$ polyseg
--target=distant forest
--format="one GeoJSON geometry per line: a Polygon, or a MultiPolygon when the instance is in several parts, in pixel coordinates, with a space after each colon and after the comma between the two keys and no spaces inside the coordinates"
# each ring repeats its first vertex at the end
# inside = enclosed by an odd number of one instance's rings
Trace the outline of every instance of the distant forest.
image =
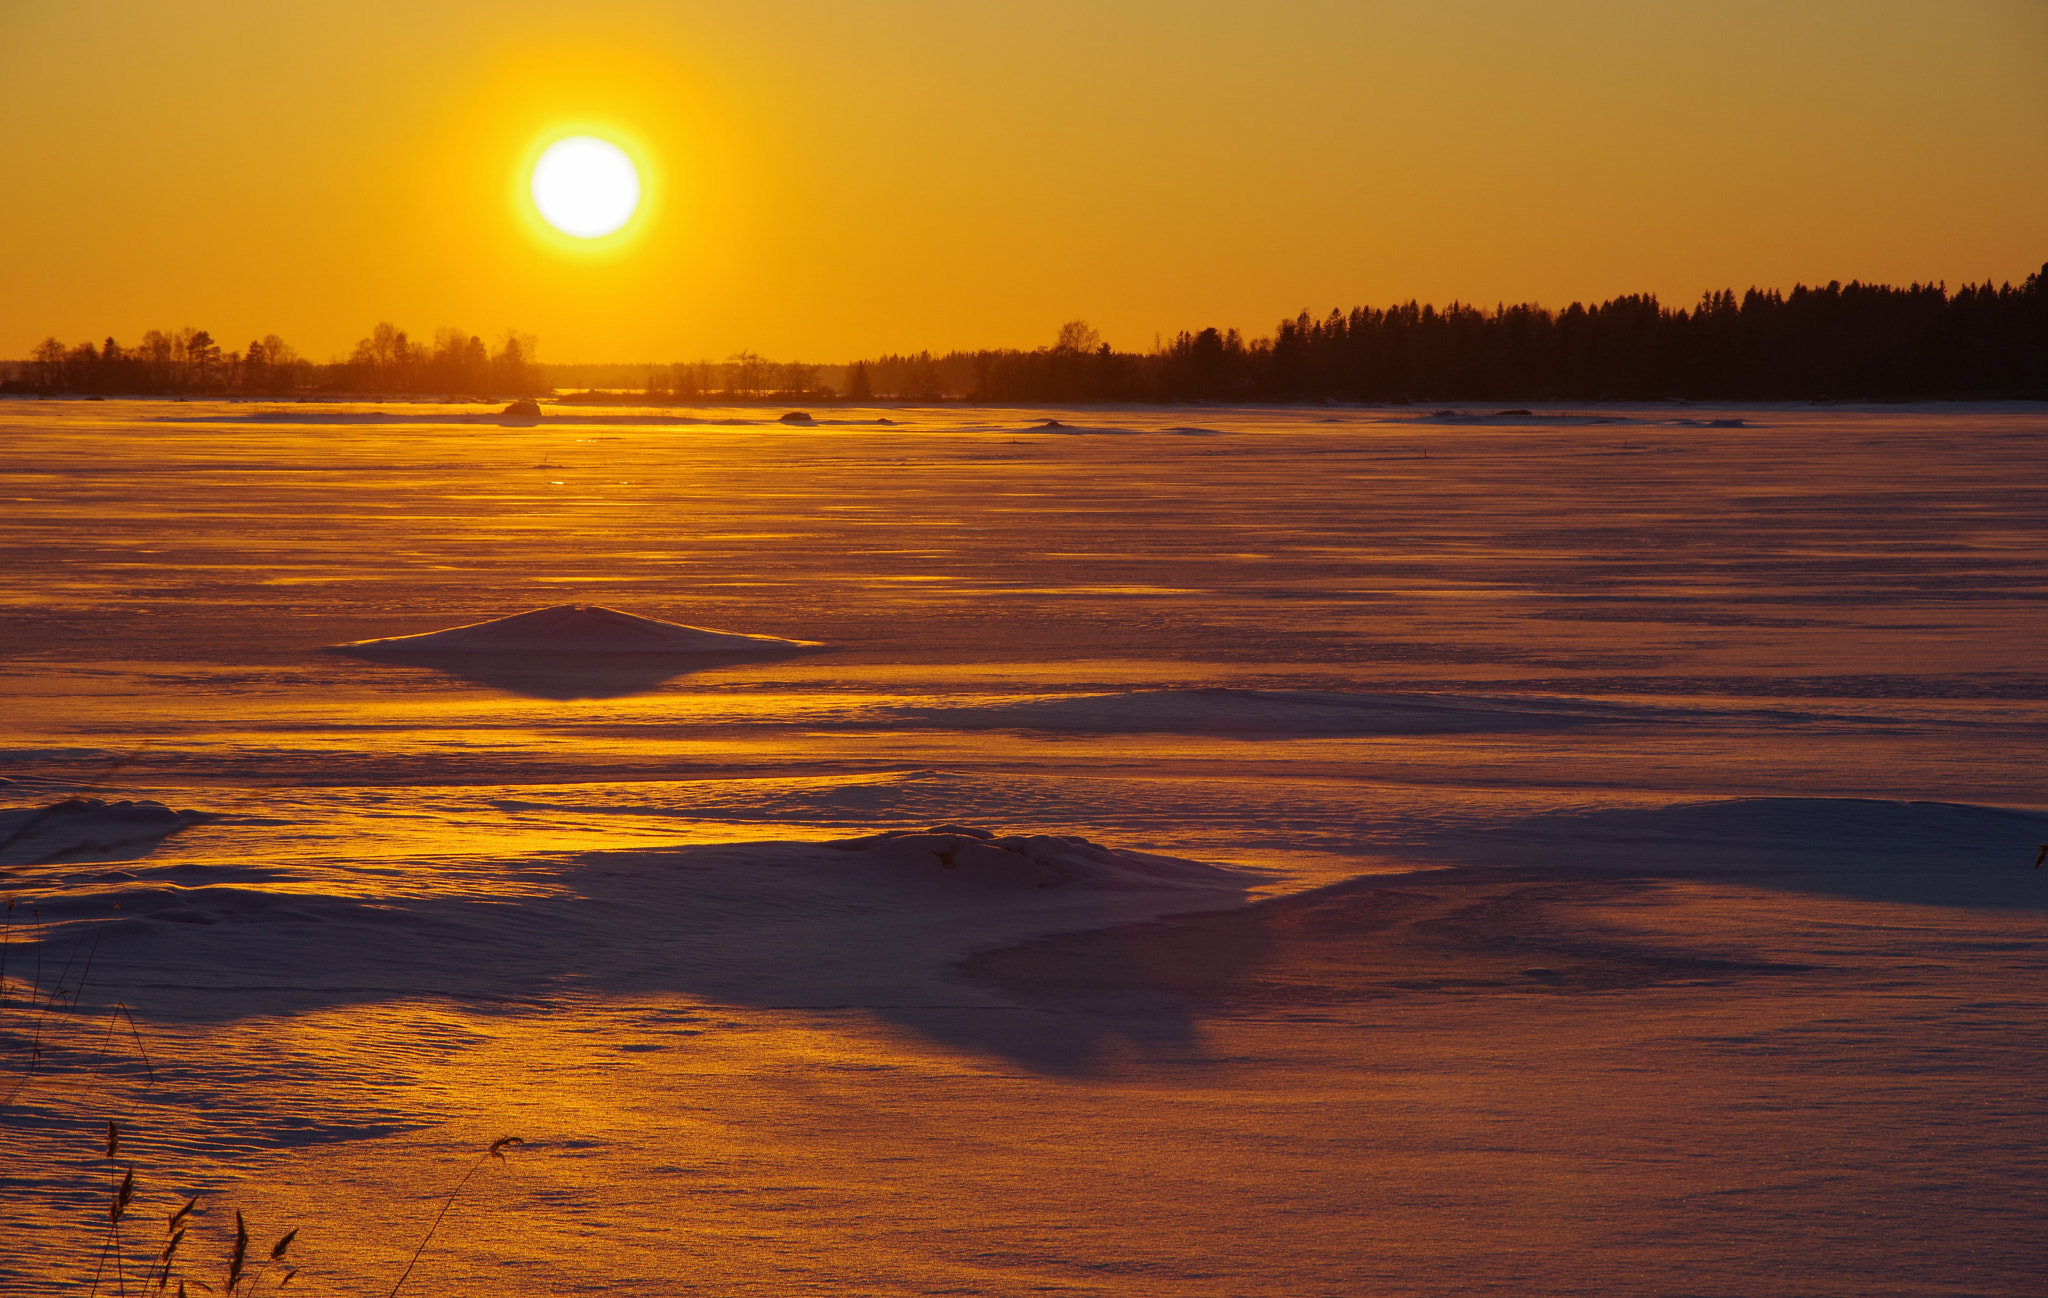
{"type": "Polygon", "coordinates": [[[545,376],[536,362],[533,336],[508,329],[491,349],[479,337],[455,328],[440,329],[431,345],[413,342],[404,331],[385,321],[358,343],[349,357],[321,365],[307,359],[274,333],[236,350],[226,349],[205,330],[147,331],[137,346],[125,347],[111,336],[98,345],[88,341],[69,347],[52,337],[37,345],[15,379],[0,384],[0,390],[48,393],[211,395],[286,395],[309,392],[471,395],[528,395],[546,390],[545,376]]]}
{"type": "Polygon", "coordinates": [[[1737,400],[2048,395],[2048,266],[2019,286],[1849,285],[1707,293],[1693,309],[1663,307],[1654,295],[1632,295],[1555,312],[1533,304],[1481,308],[1465,304],[1362,307],[1281,321],[1272,337],[1246,340],[1233,328],[1184,332],[1147,353],[1118,352],[1103,344],[1083,321],[1070,322],[1049,348],[882,356],[848,365],[844,386],[848,399],[964,397],[990,402],[1189,401],[1617,400],[1671,398],[1737,400]]]}
{"type": "Polygon", "coordinates": [[[1851,284],[1708,293],[1692,308],[1667,308],[1649,294],[1553,311],[1535,304],[1362,307],[1281,321],[1272,336],[1247,340],[1234,328],[1185,331],[1147,352],[1117,352],[1083,321],[1070,321],[1046,347],[880,356],[837,367],[775,362],[754,353],[680,364],[541,366],[532,337],[509,330],[489,349],[479,337],[446,327],[425,345],[388,323],[379,324],[347,358],[315,365],[273,335],[228,352],[203,331],[149,332],[137,347],[45,340],[0,391],[53,393],[528,395],[565,383],[635,391],[587,394],[585,399],[681,402],[758,399],[1059,402],[1526,400],[1781,400],[2048,395],[2048,265],[2021,285],[1851,284]]]}

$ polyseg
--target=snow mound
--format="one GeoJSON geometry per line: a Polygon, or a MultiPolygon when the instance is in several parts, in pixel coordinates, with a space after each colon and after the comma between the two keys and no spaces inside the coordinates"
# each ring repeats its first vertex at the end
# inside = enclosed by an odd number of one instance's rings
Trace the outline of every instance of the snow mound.
{"type": "Polygon", "coordinates": [[[656,620],[597,605],[560,605],[436,632],[350,642],[333,649],[350,652],[484,654],[674,654],[776,652],[819,647],[820,642],[723,631],[656,620]]]}
{"type": "Polygon", "coordinates": [[[1041,834],[1000,835],[990,830],[947,823],[921,831],[894,831],[830,842],[824,846],[862,854],[867,862],[897,872],[995,889],[1058,888],[1135,891],[1241,888],[1245,878],[1240,872],[1185,859],[1105,847],[1078,836],[1041,834]]]}
{"type": "Polygon", "coordinates": [[[162,838],[202,819],[200,813],[177,811],[153,800],[107,802],[97,798],[73,798],[47,806],[0,811],[0,865],[31,864],[82,853],[121,847],[162,838]]]}
{"type": "Polygon", "coordinates": [[[905,708],[897,714],[901,723],[967,729],[996,728],[1096,731],[1362,735],[1380,734],[1491,733],[1658,720],[1684,715],[1677,710],[1568,701],[1476,696],[1219,689],[1132,691],[1112,694],[1040,698],[978,706],[905,708]]]}
{"type": "Polygon", "coordinates": [[[1149,430],[1109,426],[1093,426],[1068,424],[1056,419],[1049,419],[1016,431],[1039,433],[1051,433],[1065,435],[1130,435],[1141,434],[1149,430]]]}

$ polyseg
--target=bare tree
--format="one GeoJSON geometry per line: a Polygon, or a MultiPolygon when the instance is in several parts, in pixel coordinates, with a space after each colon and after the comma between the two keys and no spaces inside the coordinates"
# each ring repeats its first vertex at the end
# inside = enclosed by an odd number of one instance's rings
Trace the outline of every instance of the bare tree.
{"type": "Polygon", "coordinates": [[[54,337],[48,337],[36,346],[30,354],[30,380],[40,392],[55,392],[63,386],[66,355],[66,350],[61,342],[54,337]]]}
{"type": "Polygon", "coordinates": [[[808,394],[817,387],[819,366],[793,361],[785,365],[775,366],[777,372],[776,385],[780,391],[794,395],[808,394]]]}
{"type": "Polygon", "coordinates": [[[1093,353],[1103,344],[1099,332],[1083,319],[1074,319],[1060,325],[1053,350],[1066,353],[1093,353]]]}
{"type": "Polygon", "coordinates": [[[733,394],[758,395],[768,386],[772,365],[761,355],[747,350],[730,355],[727,370],[727,390],[733,394]]]}

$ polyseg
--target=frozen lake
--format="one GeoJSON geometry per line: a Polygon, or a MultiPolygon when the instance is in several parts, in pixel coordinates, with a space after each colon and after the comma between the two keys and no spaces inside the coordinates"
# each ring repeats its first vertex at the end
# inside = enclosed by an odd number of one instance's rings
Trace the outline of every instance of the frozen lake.
{"type": "Polygon", "coordinates": [[[187,1274],[216,1284],[239,1207],[263,1244],[295,1225],[299,1287],[386,1294],[449,1189],[493,1138],[527,1142],[477,1173],[406,1285],[407,1294],[864,1295],[2033,1295],[2041,1268],[2042,1072],[2048,679],[2048,409],[2038,405],[1457,408],[836,408],[789,426],[772,410],[554,408],[537,424],[457,405],[0,401],[0,707],[0,887],[12,902],[0,1026],[6,1291],[73,1293],[102,1259],[111,1118],[136,1169],[128,1283],[185,1196],[203,1193],[187,1274]],[[367,659],[324,650],[571,603],[828,646],[771,658],[531,654],[367,659]],[[1059,886],[828,841],[949,824],[1017,837],[1064,836],[1181,863],[1071,870],[1059,886]],[[195,816],[85,807],[32,821],[26,809],[70,797],[158,802],[195,816]]]}

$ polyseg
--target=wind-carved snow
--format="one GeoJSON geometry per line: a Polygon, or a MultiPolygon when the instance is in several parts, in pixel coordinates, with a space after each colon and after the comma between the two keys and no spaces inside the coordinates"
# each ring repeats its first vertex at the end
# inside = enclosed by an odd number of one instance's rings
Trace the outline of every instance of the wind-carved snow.
{"type": "Polygon", "coordinates": [[[148,844],[204,819],[199,813],[175,810],[151,799],[110,801],[96,798],[71,798],[48,806],[0,811],[0,865],[21,865],[148,844]]]}
{"type": "Polygon", "coordinates": [[[1225,435],[1221,430],[1191,426],[1147,427],[1129,427],[1109,425],[1084,425],[1072,424],[1056,419],[1048,419],[1016,431],[1080,436],[1095,435],[1128,435],[1154,433],[1201,437],[1225,435]]]}
{"type": "Polygon", "coordinates": [[[820,647],[820,642],[718,630],[657,620],[598,605],[559,605],[435,632],[357,641],[333,647],[338,651],[357,653],[533,654],[681,654],[790,651],[820,647]]]}
{"type": "Polygon", "coordinates": [[[958,879],[984,887],[1049,889],[1067,887],[1118,890],[1176,890],[1243,886],[1244,873],[1173,857],[1109,848],[1079,836],[1040,834],[999,835],[987,829],[947,824],[923,831],[892,831],[826,844],[859,855],[866,861],[935,878],[934,870],[954,871],[958,879]]]}

